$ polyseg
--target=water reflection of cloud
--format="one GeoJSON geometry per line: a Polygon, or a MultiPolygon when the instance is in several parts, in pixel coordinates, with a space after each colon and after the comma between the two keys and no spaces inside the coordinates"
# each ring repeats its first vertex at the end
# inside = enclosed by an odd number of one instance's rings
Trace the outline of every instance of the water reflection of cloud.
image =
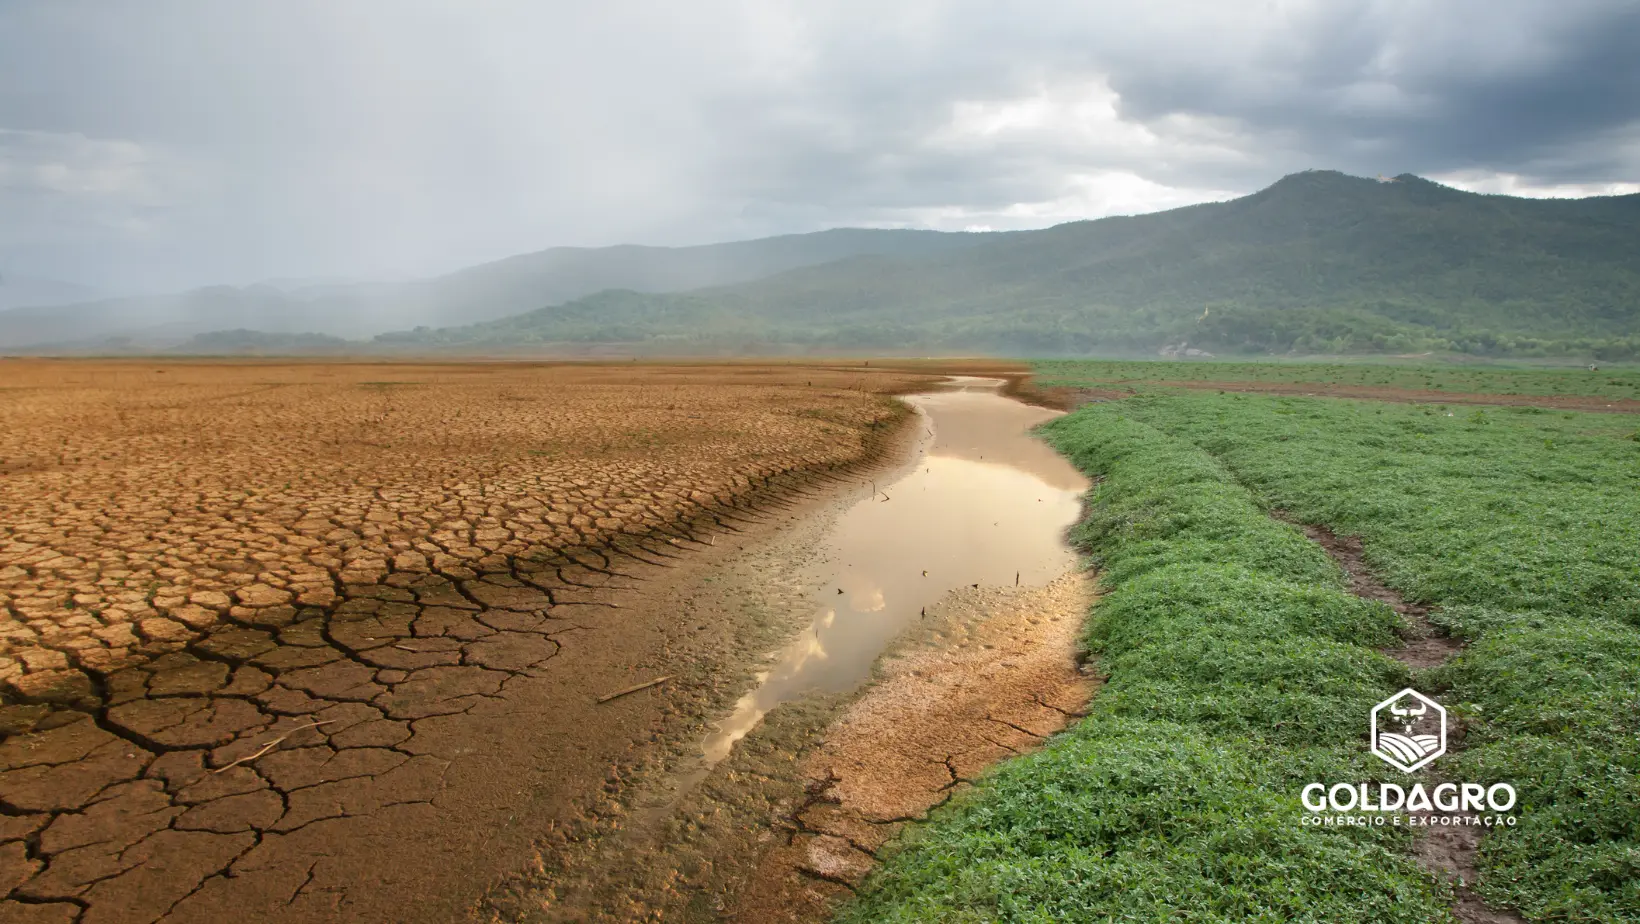
{"type": "Polygon", "coordinates": [[[800,675],[807,663],[827,659],[827,653],[819,633],[820,628],[830,626],[835,617],[835,611],[828,611],[827,615],[805,630],[786,652],[772,671],[772,676],[779,680],[789,680],[800,675]]]}
{"type": "Polygon", "coordinates": [[[881,587],[876,587],[867,592],[857,593],[851,597],[850,606],[857,612],[878,612],[884,609],[887,604],[881,587]]]}
{"type": "Polygon", "coordinates": [[[714,764],[728,755],[736,741],[745,736],[761,719],[766,711],[758,706],[759,689],[740,698],[732,714],[716,725],[716,730],[703,744],[703,752],[708,761],[714,764]]]}
{"type": "Polygon", "coordinates": [[[770,681],[788,682],[802,675],[805,667],[812,662],[825,660],[828,656],[819,633],[821,629],[831,628],[837,613],[833,608],[819,618],[783,653],[775,667],[757,674],[757,687],[738,701],[731,715],[716,725],[716,731],[703,743],[703,750],[708,760],[714,763],[726,756],[736,741],[745,736],[780,699],[778,688],[769,686],[770,681]]]}

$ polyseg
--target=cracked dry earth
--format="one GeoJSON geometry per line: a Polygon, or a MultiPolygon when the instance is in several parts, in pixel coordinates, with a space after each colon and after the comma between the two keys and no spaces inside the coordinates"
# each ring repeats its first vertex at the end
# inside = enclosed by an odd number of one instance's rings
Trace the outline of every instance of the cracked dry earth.
{"type": "Polygon", "coordinates": [[[621,769],[666,740],[690,738],[744,658],[735,625],[689,626],[647,599],[692,548],[704,555],[789,490],[875,456],[899,411],[884,395],[914,380],[869,370],[741,366],[440,365],[0,361],[0,631],[0,919],[8,922],[443,921],[461,917],[493,879],[526,856],[536,827],[568,820],[619,787],[621,769]],[[596,696],[664,672],[677,675],[665,697],[645,693],[599,707],[596,696]]]}

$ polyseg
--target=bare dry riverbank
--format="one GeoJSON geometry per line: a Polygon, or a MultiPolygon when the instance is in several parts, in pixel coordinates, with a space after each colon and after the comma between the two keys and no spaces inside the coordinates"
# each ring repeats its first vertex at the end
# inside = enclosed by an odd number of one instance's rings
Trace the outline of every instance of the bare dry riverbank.
{"type": "Polygon", "coordinates": [[[793,510],[777,533],[736,553],[699,577],[678,599],[691,621],[734,612],[788,634],[746,691],[710,725],[693,752],[675,752],[624,781],[602,814],[544,844],[534,865],[493,890],[479,914],[491,920],[562,920],[817,921],[870,869],[881,846],[991,763],[1029,749],[1077,715],[1093,684],[1076,663],[1075,644],[1092,588],[1063,539],[1087,485],[1080,474],[1027,431],[1058,413],[1000,396],[1001,380],[960,379],[949,388],[904,398],[916,411],[900,463],[793,510]]]}

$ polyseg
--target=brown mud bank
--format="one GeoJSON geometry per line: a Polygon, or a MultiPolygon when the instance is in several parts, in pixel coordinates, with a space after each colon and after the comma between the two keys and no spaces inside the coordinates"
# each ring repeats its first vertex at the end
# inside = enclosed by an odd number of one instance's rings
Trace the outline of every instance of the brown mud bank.
{"type": "Polygon", "coordinates": [[[688,606],[752,612],[759,624],[782,626],[791,641],[772,652],[750,689],[720,715],[692,752],[675,753],[622,786],[601,816],[543,843],[536,865],[492,891],[482,916],[505,921],[784,921],[819,920],[869,870],[884,844],[994,761],[1028,750],[1077,715],[1092,686],[1074,656],[1092,585],[1063,540],[1087,484],[1071,466],[1027,431],[1057,413],[1003,398],[1000,381],[967,379],[940,392],[906,397],[918,414],[909,462],[805,510],[773,539],[736,555],[695,587],[688,606]]]}
{"type": "Polygon", "coordinates": [[[1096,683],[1076,663],[1074,653],[1092,594],[1091,580],[1079,573],[1067,573],[1043,589],[980,589],[956,593],[941,608],[936,624],[884,659],[876,685],[842,711],[798,765],[804,794],[779,821],[775,848],[765,854],[732,907],[735,921],[821,921],[874,867],[880,851],[909,824],[921,820],[997,761],[1028,752],[1080,714],[1096,683]]]}

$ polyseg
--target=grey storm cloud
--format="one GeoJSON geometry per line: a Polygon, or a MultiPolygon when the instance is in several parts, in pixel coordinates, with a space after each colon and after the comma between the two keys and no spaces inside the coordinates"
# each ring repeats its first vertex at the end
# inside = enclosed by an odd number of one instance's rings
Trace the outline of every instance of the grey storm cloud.
{"type": "Polygon", "coordinates": [[[1324,167],[1365,174],[1415,172],[1486,190],[1572,194],[1635,188],[1640,162],[1640,7],[1627,0],[1333,3],[1169,1],[999,4],[974,0],[605,2],[405,0],[0,0],[0,272],[30,272],[115,288],[162,288],[283,276],[423,275],[543,246],[702,242],[843,225],[1012,228],[1168,207],[1250,192],[1297,168],[1324,167]]]}
{"type": "Polygon", "coordinates": [[[1305,153],[1329,159],[1327,166],[1362,167],[1370,160],[1392,160],[1400,168],[1432,173],[1478,169],[1517,173],[1548,184],[1635,180],[1640,162],[1633,135],[1640,113],[1640,7],[1631,3],[1528,3],[1376,4],[1355,9],[1323,8],[1298,22],[1279,49],[1262,49],[1250,56],[1201,54],[1160,64],[1154,57],[1130,57],[1116,68],[1113,86],[1123,98],[1125,112],[1140,121],[1183,111],[1234,117],[1250,136],[1290,134],[1305,153]]]}

